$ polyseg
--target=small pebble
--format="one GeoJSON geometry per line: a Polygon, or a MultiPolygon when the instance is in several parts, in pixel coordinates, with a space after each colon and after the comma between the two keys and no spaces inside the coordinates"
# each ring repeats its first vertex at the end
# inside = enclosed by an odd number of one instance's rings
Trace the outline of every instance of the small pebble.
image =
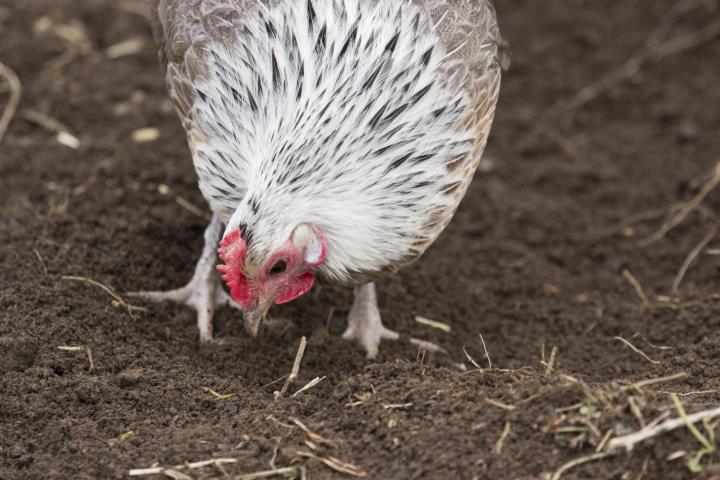
{"type": "Polygon", "coordinates": [[[688,121],[685,121],[680,124],[678,128],[677,135],[678,140],[682,143],[692,143],[696,142],[699,138],[699,129],[696,124],[688,121]]]}
{"type": "Polygon", "coordinates": [[[238,413],[239,409],[238,405],[236,403],[232,402],[226,402],[225,405],[225,411],[230,415],[234,415],[238,413]]]}

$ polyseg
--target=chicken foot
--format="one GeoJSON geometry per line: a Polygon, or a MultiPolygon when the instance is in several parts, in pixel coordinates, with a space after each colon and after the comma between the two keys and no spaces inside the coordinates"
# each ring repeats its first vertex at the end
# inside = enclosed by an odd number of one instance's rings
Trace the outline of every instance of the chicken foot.
{"type": "Polygon", "coordinates": [[[215,308],[224,305],[229,305],[239,309],[239,305],[229,297],[222,287],[216,270],[217,258],[217,249],[223,228],[222,222],[217,215],[213,215],[212,219],[204,233],[204,246],[193,275],[189,283],[181,288],[168,291],[149,291],[128,293],[128,295],[139,297],[154,302],[172,301],[190,306],[197,311],[197,322],[201,343],[207,343],[213,341],[213,326],[212,322],[215,308]]]}

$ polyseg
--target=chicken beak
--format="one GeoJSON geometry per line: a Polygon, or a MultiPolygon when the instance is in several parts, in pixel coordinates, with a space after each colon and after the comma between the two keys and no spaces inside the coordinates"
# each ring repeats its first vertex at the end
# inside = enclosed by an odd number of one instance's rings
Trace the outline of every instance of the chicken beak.
{"type": "Polygon", "coordinates": [[[268,295],[265,297],[260,299],[249,309],[244,311],[243,316],[245,329],[248,334],[253,337],[256,337],[259,331],[261,323],[270,307],[273,305],[275,299],[275,295],[268,295]]]}

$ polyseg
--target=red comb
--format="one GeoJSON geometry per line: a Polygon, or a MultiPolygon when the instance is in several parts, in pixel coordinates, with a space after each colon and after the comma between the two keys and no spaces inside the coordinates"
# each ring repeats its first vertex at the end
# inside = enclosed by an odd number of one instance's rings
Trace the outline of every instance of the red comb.
{"type": "Polygon", "coordinates": [[[250,307],[253,298],[247,281],[243,272],[243,265],[246,253],[246,245],[241,236],[239,229],[235,229],[227,234],[222,240],[218,249],[219,257],[225,263],[217,266],[217,270],[223,274],[222,278],[226,283],[230,290],[231,297],[246,309],[250,307]]]}

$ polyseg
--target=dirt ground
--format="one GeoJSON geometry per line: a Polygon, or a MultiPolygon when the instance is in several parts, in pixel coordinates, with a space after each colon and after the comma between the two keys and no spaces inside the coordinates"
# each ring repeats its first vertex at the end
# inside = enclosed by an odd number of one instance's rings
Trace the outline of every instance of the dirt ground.
{"type": "MultiPolygon", "coordinates": [[[[176,466],[173,478],[242,478],[242,474],[285,468],[286,477],[347,478],[366,472],[367,478],[554,479],[652,479],[719,478],[720,458],[711,452],[689,467],[703,445],[685,426],[637,444],[631,453],[610,448],[613,440],[652,421],[678,417],[673,391],[688,414],[720,406],[720,238],[714,237],[720,193],[711,189],[713,168],[720,159],[720,50],[718,1],[626,0],[498,0],[498,15],[513,52],[485,162],[451,226],[419,262],[378,285],[385,323],[405,334],[433,340],[448,350],[449,356],[423,356],[407,342],[384,343],[375,362],[340,338],[351,299],[350,291],[328,287],[272,312],[273,320],[254,341],[245,336],[237,311],[221,309],[215,323],[222,344],[200,348],[192,310],[174,305],[142,305],[148,312],[113,306],[112,297],[97,286],[63,277],[84,276],[121,291],[178,287],[189,279],[202,242],[206,208],[198,190],[183,132],[166,96],[142,0],[0,0],[0,61],[17,72],[23,87],[21,104],[0,147],[0,479],[127,478],[131,469],[176,466]],[[276,380],[289,373],[302,335],[309,341],[292,393],[316,377],[324,379],[310,390],[275,401],[276,380]],[[684,207],[690,212],[661,239],[646,241],[684,207]],[[673,295],[673,282],[685,259],[700,244],[700,249],[673,295]],[[230,457],[237,462],[190,469],[183,463],[230,457]],[[417,323],[418,315],[451,325],[449,333],[417,323]],[[136,130],[155,127],[160,138],[142,143],[136,130]],[[641,67],[620,69],[636,53],[641,67]],[[462,349],[482,367],[474,368],[462,349]]],[[[697,427],[712,448],[718,423],[706,422],[697,427]]],[[[8,83],[0,83],[0,113],[10,99],[8,83]]]]}

